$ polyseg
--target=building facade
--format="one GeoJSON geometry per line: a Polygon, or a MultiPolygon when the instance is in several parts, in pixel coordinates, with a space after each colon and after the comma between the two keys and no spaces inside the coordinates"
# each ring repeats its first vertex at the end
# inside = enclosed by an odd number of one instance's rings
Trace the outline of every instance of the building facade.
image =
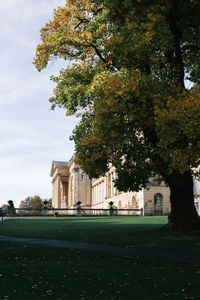
{"type": "Polygon", "coordinates": [[[84,207],[91,207],[91,184],[89,178],[85,175],[77,164],[76,165],[73,156],[69,162],[52,161],[51,172],[50,174],[52,178],[52,206],[55,208],[72,208],[75,206],[76,202],[81,201],[84,207]]]}
{"type": "MultiPolygon", "coordinates": [[[[158,184],[155,180],[151,180],[146,189],[143,189],[138,192],[119,192],[114,185],[114,181],[116,177],[115,168],[111,167],[104,177],[100,177],[97,179],[90,180],[87,176],[76,163],[75,164],[74,156],[67,162],[53,161],[51,166],[52,188],[52,206],[55,208],[72,208],[76,207],[76,202],[81,201],[82,202],[81,206],[85,208],[101,209],[109,207],[109,202],[112,201],[117,209],[143,209],[145,215],[168,215],[170,212],[170,192],[168,187],[164,183],[158,184]]],[[[199,195],[200,188],[199,181],[194,180],[194,185],[195,205],[199,213],[200,206],[199,195]]]]}
{"type": "Polygon", "coordinates": [[[119,192],[114,185],[114,181],[116,176],[115,169],[113,166],[106,174],[106,176],[95,179],[91,181],[92,189],[92,208],[108,208],[110,200],[115,204],[113,205],[119,209],[143,209],[145,215],[168,215],[170,212],[170,193],[169,189],[163,183],[159,184],[154,182],[153,181],[149,183],[147,188],[142,190],[138,192],[119,192]]]}

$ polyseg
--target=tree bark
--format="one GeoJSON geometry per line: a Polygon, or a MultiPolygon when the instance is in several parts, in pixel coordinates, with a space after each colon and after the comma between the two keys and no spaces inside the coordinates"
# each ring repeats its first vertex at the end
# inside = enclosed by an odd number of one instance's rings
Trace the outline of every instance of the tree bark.
{"type": "Polygon", "coordinates": [[[174,230],[185,230],[200,229],[200,218],[196,210],[194,203],[193,184],[193,180],[191,172],[187,172],[183,174],[174,173],[170,175],[165,176],[167,182],[169,186],[170,190],[171,213],[169,219],[168,227],[174,230]]]}

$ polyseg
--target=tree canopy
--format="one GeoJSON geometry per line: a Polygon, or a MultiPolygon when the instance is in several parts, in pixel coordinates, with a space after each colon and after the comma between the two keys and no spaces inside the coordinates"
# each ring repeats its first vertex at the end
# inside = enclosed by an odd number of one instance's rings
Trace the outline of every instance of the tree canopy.
{"type": "Polygon", "coordinates": [[[184,178],[199,175],[197,169],[200,159],[200,15],[200,2],[196,0],[170,0],[166,1],[156,0],[128,0],[124,1],[116,0],[99,1],[83,0],[67,0],[65,7],[54,10],[54,18],[41,29],[41,43],[37,46],[34,64],[39,71],[46,67],[49,61],[59,57],[66,60],[67,65],[66,69],[62,69],[59,76],[52,76],[51,80],[56,83],[54,95],[50,100],[52,107],[64,107],[67,111],[67,115],[75,114],[81,117],[81,121],[74,131],[72,137],[75,142],[77,162],[90,177],[97,177],[106,173],[109,162],[116,167],[117,174],[116,185],[120,191],[138,190],[146,185],[150,177],[159,173],[172,190],[173,181],[179,181],[179,185],[183,184],[184,178]],[[186,85],[186,79],[190,86],[186,85]]]}

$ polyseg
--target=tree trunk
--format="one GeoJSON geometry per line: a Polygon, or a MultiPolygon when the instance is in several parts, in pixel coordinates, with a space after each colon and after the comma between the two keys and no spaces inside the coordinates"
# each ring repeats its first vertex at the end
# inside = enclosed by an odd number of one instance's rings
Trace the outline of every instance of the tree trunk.
{"type": "Polygon", "coordinates": [[[193,179],[190,171],[185,173],[181,174],[174,173],[165,177],[170,189],[171,215],[170,213],[168,226],[173,230],[183,230],[200,229],[200,217],[199,217],[194,204],[193,183],[193,179]]]}

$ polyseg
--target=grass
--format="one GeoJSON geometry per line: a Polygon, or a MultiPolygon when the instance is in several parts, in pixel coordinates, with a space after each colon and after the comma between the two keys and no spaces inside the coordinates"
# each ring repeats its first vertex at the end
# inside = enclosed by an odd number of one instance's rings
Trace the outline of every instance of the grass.
{"type": "Polygon", "coordinates": [[[54,248],[14,243],[10,243],[0,242],[0,299],[5,300],[18,300],[25,299],[34,300],[49,299],[62,300],[66,299],[75,300],[92,300],[96,299],[113,300],[123,300],[134,299],[139,300],[156,299],[189,299],[200,299],[199,281],[200,277],[200,266],[195,264],[192,265],[175,263],[171,264],[165,262],[161,263],[153,261],[115,255],[91,253],[85,251],[81,251],[59,248],[54,248]]]}
{"type": "MultiPolygon", "coordinates": [[[[18,300],[25,299],[34,300],[38,299],[73,300],[92,300],[96,299],[109,300],[119,300],[176,299],[200,299],[199,281],[200,277],[200,264],[194,264],[160,261],[150,259],[137,258],[60,248],[26,244],[0,242],[0,300],[18,300]]],[[[168,220],[164,217],[89,217],[77,218],[68,217],[64,218],[42,218],[12,219],[5,221],[3,225],[0,224],[0,235],[78,241],[82,241],[133,247],[142,247],[158,249],[169,249],[175,251],[199,253],[199,247],[200,243],[199,232],[170,232],[163,227],[168,220]]]]}
{"type": "Polygon", "coordinates": [[[190,253],[199,253],[200,240],[199,231],[195,232],[171,232],[164,227],[167,222],[167,217],[133,217],[129,216],[127,217],[80,217],[44,218],[11,219],[4,222],[4,224],[0,226],[0,235],[37,238],[77,241],[115,245],[130,247],[141,247],[159,249],[164,249],[181,252],[190,253]]]}

